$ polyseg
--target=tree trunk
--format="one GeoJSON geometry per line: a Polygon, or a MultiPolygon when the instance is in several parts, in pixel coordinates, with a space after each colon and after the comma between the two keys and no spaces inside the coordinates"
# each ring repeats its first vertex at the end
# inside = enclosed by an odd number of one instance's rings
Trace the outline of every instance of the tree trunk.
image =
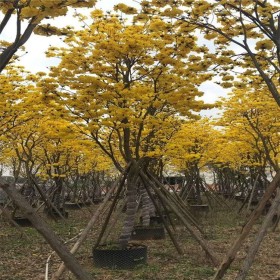
{"type": "Polygon", "coordinates": [[[257,183],[259,176],[259,174],[258,174],[254,182],[252,190],[250,195],[249,200],[247,207],[247,212],[249,212],[252,201],[254,196],[257,183]]]}
{"type": "Polygon", "coordinates": [[[68,269],[75,275],[77,279],[82,280],[91,280],[92,278],[81,266],[77,261],[74,256],[70,253],[65,245],[59,241],[59,238],[55,234],[44,221],[25,200],[23,196],[18,193],[14,188],[8,185],[0,185],[0,186],[8,195],[15,203],[20,209],[24,215],[26,217],[30,220],[36,230],[44,237],[47,242],[63,261],[68,269]]]}
{"type": "Polygon", "coordinates": [[[52,202],[55,206],[57,209],[61,209],[63,205],[63,203],[62,203],[64,199],[62,196],[63,185],[63,181],[62,178],[58,177],[59,178],[55,178],[55,182],[56,188],[53,194],[52,201],[52,202]]]}
{"type": "Polygon", "coordinates": [[[140,192],[142,203],[142,220],[143,226],[149,226],[150,222],[150,207],[151,201],[147,192],[144,186],[141,184],[140,188],[140,192]]]}
{"type": "Polygon", "coordinates": [[[36,181],[33,177],[34,176],[30,176],[31,179],[35,187],[44,201],[48,209],[52,210],[53,209],[60,217],[61,218],[64,220],[65,220],[64,216],[61,213],[57,208],[51,201],[46,194],[45,194],[40,185],[38,185],[36,181]]]}
{"type": "MultiPolygon", "coordinates": [[[[20,47],[24,45],[31,35],[37,24],[31,23],[29,23],[27,27],[19,39],[15,40],[15,42],[6,48],[4,50],[0,55],[0,73],[3,71],[8,64],[12,58],[13,56],[20,47]]],[[[16,34],[19,35],[21,34],[16,34]]]]}
{"type": "Polygon", "coordinates": [[[140,167],[139,163],[135,162],[133,162],[131,167],[128,173],[127,180],[127,203],[126,216],[123,227],[122,232],[119,239],[120,244],[122,247],[126,247],[129,240],[130,240],[132,231],[134,227],[135,217],[137,209],[137,185],[139,178],[139,173],[140,167]]]}

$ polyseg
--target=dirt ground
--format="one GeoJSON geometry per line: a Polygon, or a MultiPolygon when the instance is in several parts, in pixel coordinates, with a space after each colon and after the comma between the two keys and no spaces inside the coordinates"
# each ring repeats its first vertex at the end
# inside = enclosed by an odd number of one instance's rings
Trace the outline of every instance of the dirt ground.
{"type": "MultiPolygon", "coordinates": [[[[140,241],[148,246],[148,263],[133,270],[115,270],[95,268],[92,261],[92,249],[102,222],[101,217],[94,229],[76,256],[85,269],[91,273],[92,279],[101,280],[124,280],[128,279],[135,280],[146,279],[155,280],[210,279],[215,274],[215,269],[206,257],[204,252],[183,226],[177,225],[176,237],[184,254],[179,256],[168,235],[164,240],[140,241]]],[[[52,254],[49,264],[48,274],[50,279],[60,263],[59,259],[40,235],[31,227],[23,227],[19,229],[9,224],[1,215],[0,220],[0,280],[36,280],[45,279],[46,265],[48,257],[52,254]]],[[[246,217],[244,214],[237,214],[238,205],[232,204],[231,208],[216,209],[206,214],[196,216],[205,231],[205,238],[217,256],[221,259],[240,231],[246,217]]],[[[254,280],[280,280],[280,241],[279,228],[274,232],[270,231],[263,242],[247,279],[254,280]]],[[[69,210],[69,218],[64,222],[56,222],[42,215],[64,242],[71,239],[83,229],[97,206],[91,206],[76,210],[69,210]]],[[[254,227],[249,238],[245,243],[231,267],[224,278],[226,280],[233,280],[236,276],[252,240],[256,234],[261,222],[261,218],[254,227]]],[[[70,273],[66,272],[61,279],[75,279],[70,273]]],[[[110,238],[116,239],[117,229],[110,238]]],[[[70,242],[69,247],[74,244],[70,242]]]]}

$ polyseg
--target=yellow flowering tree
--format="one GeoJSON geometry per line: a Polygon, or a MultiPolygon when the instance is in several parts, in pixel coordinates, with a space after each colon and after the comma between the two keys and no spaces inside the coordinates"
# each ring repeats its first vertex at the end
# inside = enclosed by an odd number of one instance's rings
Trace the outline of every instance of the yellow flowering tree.
{"type": "Polygon", "coordinates": [[[216,138],[217,134],[213,127],[207,119],[201,119],[187,122],[182,125],[180,130],[176,132],[171,141],[166,144],[165,159],[171,165],[176,166],[177,170],[184,173],[186,180],[186,185],[184,189],[182,189],[181,195],[183,199],[191,197],[188,193],[192,193],[192,198],[195,199],[198,204],[201,204],[201,191],[206,190],[202,178],[201,171],[206,169],[210,159],[207,157],[210,147],[213,148],[212,143],[216,138]]]}
{"type": "Polygon", "coordinates": [[[206,48],[197,46],[194,37],[186,39],[182,36],[180,26],[175,26],[157,17],[145,19],[141,18],[135,19],[133,24],[129,24],[117,14],[104,15],[101,10],[95,10],[92,14],[93,21],[87,29],[75,32],[65,40],[68,46],[64,48],[51,47],[48,52],[48,56],[55,56],[60,58],[61,62],[58,67],[53,67],[47,82],[43,80],[38,84],[45,88],[46,96],[50,96],[68,108],[75,123],[79,125],[84,133],[99,145],[102,151],[108,155],[119,170],[124,171],[126,165],[130,165],[127,182],[127,219],[120,239],[121,243],[126,244],[133,228],[133,223],[136,207],[135,197],[139,180],[139,173],[147,168],[162,156],[162,150],[165,144],[180,126],[182,115],[186,118],[198,118],[193,112],[210,107],[196,98],[203,94],[198,89],[199,84],[211,77],[206,71],[211,62],[209,58],[203,59],[206,48]]]}
{"type": "MultiPolygon", "coordinates": [[[[51,56],[56,56],[61,58],[60,66],[52,68],[51,76],[60,86],[58,95],[63,99],[67,100],[67,105],[70,109],[72,114],[85,126],[89,134],[112,159],[119,169],[123,169],[118,162],[116,154],[120,154],[126,163],[134,159],[153,156],[156,152],[156,147],[152,144],[155,139],[172,134],[174,128],[180,121],[173,116],[179,114],[190,117],[194,117],[191,111],[197,111],[208,107],[195,98],[202,95],[196,86],[210,77],[205,71],[210,62],[206,60],[203,66],[194,59],[194,53],[203,51],[192,42],[187,49],[177,29],[157,18],[151,20],[147,23],[139,21],[133,25],[128,25],[116,15],[104,16],[100,10],[92,12],[93,23],[88,30],[82,30],[75,33],[65,41],[69,47],[61,49],[51,47],[47,53],[51,56]],[[190,63],[185,62],[190,58],[190,63]],[[117,148],[112,146],[117,144],[117,148]]],[[[48,94],[53,94],[51,87],[48,94]]]]}
{"type": "Polygon", "coordinates": [[[30,73],[26,72],[23,67],[19,66],[9,66],[5,71],[5,75],[0,75],[0,108],[1,112],[0,117],[0,135],[3,135],[7,132],[11,131],[15,127],[19,126],[27,121],[31,118],[32,110],[31,108],[33,105],[32,101],[37,99],[34,94],[37,90],[34,84],[31,83],[29,77],[30,73]]]}
{"type": "Polygon", "coordinates": [[[278,87],[278,83],[280,72],[280,66],[279,51],[280,47],[279,36],[279,10],[280,6],[279,1],[265,1],[233,0],[225,1],[188,0],[168,1],[146,0],[141,2],[142,6],[141,14],[157,14],[162,16],[171,18],[189,26],[198,27],[206,40],[209,40],[215,51],[213,54],[213,61],[216,65],[215,72],[220,74],[222,78],[221,85],[225,87],[231,87],[234,83],[240,87],[244,85],[243,81],[252,82],[250,78],[253,75],[258,77],[264,82],[279,107],[280,104],[280,96],[278,87]],[[243,73],[241,82],[237,77],[232,70],[243,73]]]}
{"type": "MultiPolygon", "coordinates": [[[[273,192],[276,191],[276,185],[271,184],[266,188],[269,182],[265,173],[265,167],[267,166],[273,170],[279,171],[279,108],[265,87],[261,83],[257,82],[256,84],[246,86],[244,90],[236,90],[230,99],[225,105],[226,110],[222,121],[226,127],[226,129],[231,137],[232,141],[238,141],[239,147],[235,143],[235,149],[245,152],[241,158],[243,162],[251,174],[248,175],[254,180],[251,180],[250,184],[253,188],[259,188],[262,192],[266,190],[258,205],[262,207],[257,206],[257,211],[261,212],[262,208],[268,201],[273,192]]],[[[241,235],[231,247],[220,266],[216,274],[215,279],[220,279],[231,263],[243,240],[248,234],[252,226],[252,221],[241,234],[241,235]]],[[[259,233],[257,237],[259,241],[257,245],[252,246],[250,250],[254,248],[254,253],[247,256],[246,263],[239,274],[247,273],[249,268],[252,263],[257,248],[264,235],[259,233]]],[[[256,210],[253,215],[255,218],[259,215],[256,210]]],[[[266,222],[262,227],[266,227],[266,222]]],[[[270,218],[268,215],[265,220],[270,218]]],[[[271,173],[272,177],[275,175],[271,173]]]]}
{"type": "Polygon", "coordinates": [[[279,109],[265,87],[257,83],[258,84],[248,86],[243,89],[236,89],[230,95],[228,100],[224,100],[223,103],[224,112],[220,123],[226,126],[229,131],[232,131],[232,135],[236,135],[242,141],[253,147],[250,149],[255,151],[256,155],[248,155],[248,164],[251,162],[264,168],[269,166],[276,172],[279,168],[279,109]]]}

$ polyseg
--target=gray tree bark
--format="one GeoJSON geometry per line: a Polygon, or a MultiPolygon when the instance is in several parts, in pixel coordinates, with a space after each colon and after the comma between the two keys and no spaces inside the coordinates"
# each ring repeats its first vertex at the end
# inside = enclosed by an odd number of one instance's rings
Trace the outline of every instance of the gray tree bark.
{"type": "Polygon", "coordinates": [[[122,247],[126,247],[128,243],[131,238],[131,234],[133,230],[137,208],[137,184],[139,177],[139,171],[140,167],[139,163],[133,162],[128,173],[127,180],[127,189],[126,193],[127,197],[127,204],[126,215],[124,223],[121,234],[119,238],[119,242],[122,247]]]}

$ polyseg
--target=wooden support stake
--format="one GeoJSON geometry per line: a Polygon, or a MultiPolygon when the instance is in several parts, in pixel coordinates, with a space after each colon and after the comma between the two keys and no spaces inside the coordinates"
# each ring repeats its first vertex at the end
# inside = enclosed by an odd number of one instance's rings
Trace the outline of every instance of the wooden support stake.
{"type": "Polygon", "coordinates": [[[268,229],[270,226],[272,222],[273,217],[277,212],[278,209],[280,205],[280,192],[278,189],[277,195],[274,200],[270,208],[268,213],[265,218],[252,245],[251,245],[248,253],[244,261],[241,269],[238,274],[236,278],[236,280],[244,280],[247,275],[250,268],[253,263],[256,254],[262,241],[266,234],[268,229]]]}
{"type": "MultiPolygon", "coordinates": [[[[96,221],[107,204],[111,196],[115,189],[118,184],[123,184],[126,177],[126,173],[123,177],[122,182],[120,183],[120,179],[116,181],[114,185],[112,187],[107,193],[103,201],[95,212],[94,214],[88,223],[86,227],[82,232],[80,236],[70,251],[73,254],[75,254],[85,240],[88,234],[93,227],[96,221]]],[[[63,262],[59,267],[57,271],[55,273],[52,278],[52,280],[58,280],[65,270],[65,266],[63,262]]]]}
{"type": "Polygon", "coordinates": [[[280,180],[280,171],[278,171],[270,184],[267,189],[255,210],[252,212],[247,222],[242,229],[242,230],[239,236],[235,241],[227,253],[215,274],[213,280],[215,280],[222,279],[226,272],[229,267],[234,260],[236,255],[243,243],[243,242],[249,234],[255,222],[260,216],[268,200],[269,200],[273,193],[277,188],[279,184],[280,180]]]}
{"type": "Polygon", "coordinates": [[[142,180],[142,181],[147,192],[155,207],[158,213],[161,218],[165,228],[178,253],[181,255],[183,254],[183,252],[176,239],[167,223],[166,219],[163,216],[149,188],[148,182],[144,180],[142,180]]]}
{"type": "Polygon", "coordinates": [[[185,217],[177,210],[175,205],[168,200],[156,186],[153,181],[151,181],[147,175],[142,171],[140,171],[140,175],[143,180],[150,184],[150,185],[158,196],[160,196],[163,202],[170,207],[173,212],[179,217],[188,230],[192,236],[199,244],[205,252],[206,254],[214,265],[214,266],[218,266],[218,261],[216,257],[209,247],[207,243],[203,238],[198,231],[196,231],[185,217]]]}
{"type": "Polygon", "coordinates": [[[34,227],[45,239],[50,246],[55,251],[65,264],[66,267],[75,275],[77,279],[82,280],[91,280],[93,279],[82,267],[77,261],[73,255],[69,252],[67,248],[59,239],[44,220],[40,217],[28,203],[22,195],[17,192],[15,188],[7,184],[0,184],[0,186],[14,202],[19,208],[22,212],[24,216],[30,220],[34,227]]]}

